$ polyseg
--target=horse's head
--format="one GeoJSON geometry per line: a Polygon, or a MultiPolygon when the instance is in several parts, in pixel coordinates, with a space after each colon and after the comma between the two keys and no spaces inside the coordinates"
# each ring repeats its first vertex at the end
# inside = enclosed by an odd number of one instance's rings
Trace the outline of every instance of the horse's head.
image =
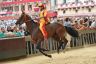
{"type": "Polygon", "coordinates": [[[31,21],[31,17],[28,15],[23,11],[22,12],[22,13],[20,17],[18,18],[20,19],[17,19],[16,25],[20,24],[18,25],[20,25],[29,21],[31,21]]]}

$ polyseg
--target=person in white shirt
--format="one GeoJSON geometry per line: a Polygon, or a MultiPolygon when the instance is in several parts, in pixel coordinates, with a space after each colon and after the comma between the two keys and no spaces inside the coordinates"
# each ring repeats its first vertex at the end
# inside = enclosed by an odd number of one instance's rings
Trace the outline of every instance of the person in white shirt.
{"type": "Polygon", "coordinates": [[[96,26],[96,20],[94,20],[91,25],[90,28],[95,28],[96,26]]]}
{"type": "Polygon", "coordinates": [[[71,22],[69,18],[66,18],[63,24],[64,26],[68,27],[72,27],[71,22]]]}

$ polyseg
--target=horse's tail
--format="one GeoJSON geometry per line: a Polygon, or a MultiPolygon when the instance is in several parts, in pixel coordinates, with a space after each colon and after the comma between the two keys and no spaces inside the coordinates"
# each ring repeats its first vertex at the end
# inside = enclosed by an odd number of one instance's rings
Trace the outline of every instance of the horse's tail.
{"type": "Polygon", "coordinates": [[[73,37],[79,37],[79,35],[78,31],[71,27],[66,27],[65,25],[65,28],[68,34],[69,34],[73,37]]]}

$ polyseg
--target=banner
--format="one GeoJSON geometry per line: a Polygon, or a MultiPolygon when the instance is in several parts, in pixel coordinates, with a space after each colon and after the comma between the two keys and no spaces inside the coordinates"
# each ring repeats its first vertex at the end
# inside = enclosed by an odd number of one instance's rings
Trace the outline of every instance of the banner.
{"type": "Polygon", "coordinates": [[[1,1],[0,6],[12,5],[13,4],[19,4],[31,2],[36,2],[41,1],[43,0],[21,0],[23,1],[19,1],[9,2],[2,2],[1,1]]]}
{"type": "Polygon", "coordinates": [[[0,20],[11,20],[18,19],[18,17],[16,16],[3,16],[5,17],[0,17],[0,20]]]}

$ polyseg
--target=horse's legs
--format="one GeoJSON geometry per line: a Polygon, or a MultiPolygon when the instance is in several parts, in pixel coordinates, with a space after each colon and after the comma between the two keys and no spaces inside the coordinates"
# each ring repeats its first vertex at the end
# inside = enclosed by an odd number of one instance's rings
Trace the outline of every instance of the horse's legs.
{"type": "Polygon", "coordinates": [[[61,46],[63,50],[64,50],[67,44],[68,41],[64,36],[63,39],[59,41],[59,45],[57,49],[58,54],[59,52],[59,51],[61,48],[61,46]],[[64,45],[63,46],[63,44],[64,44],[64,45]]]}
{"type": "Polygon", "coordinates": [[[63,50],[64,50],[68,42],[68,41],[64,36],[63,41],[63,45],[64,43],[63,50]]]}
{"type": "Polygon", "coordinates": [[[39,49],[40,52],[44,55],[50,58],[52,58],[52,56],[45,53],[41,50],[39,49]]]}
{"type": "Polygon", "coordinates": [[[37,44],[36,48],[41,50],[44,51],[49,51],[49,50],[42,48],[41,47],[41,42],[37,44]]]}
{"type": "Polygon", "coordinates": [[[59,54],[59,50],[61,49],[62,46],[63,48],[63,42],[59,42],[59,46],[57,47],[57,51],[59,54]]]}
{"type": "Polygon", "coordinates": [[[59,53],[59,51],[63,45],[63,43],[60,37],[56,34],[56,35],[53,36],[54,40],[55,40],[59,42],[59,46],[57,46],[57,53],[59,53]]]}
{"type": "Polygon", "coordinates": [[[45,39],[45,42],[41,44],[41,49],[44,51],[49,51],[48,48],[48,43],[45,39]],[[45,43],[45,47],[43,48],[42,48],[44,45],[45,43]]]}
{"type": "Polygon", "coordinates": [[[41,42],[37,43],[37,46],[36,47],[39,51],[40,52],[44,55],[51,58],[52,56],[45,53],[43,52],[47,50],[42,48],[41,47],[41,42]]]}

